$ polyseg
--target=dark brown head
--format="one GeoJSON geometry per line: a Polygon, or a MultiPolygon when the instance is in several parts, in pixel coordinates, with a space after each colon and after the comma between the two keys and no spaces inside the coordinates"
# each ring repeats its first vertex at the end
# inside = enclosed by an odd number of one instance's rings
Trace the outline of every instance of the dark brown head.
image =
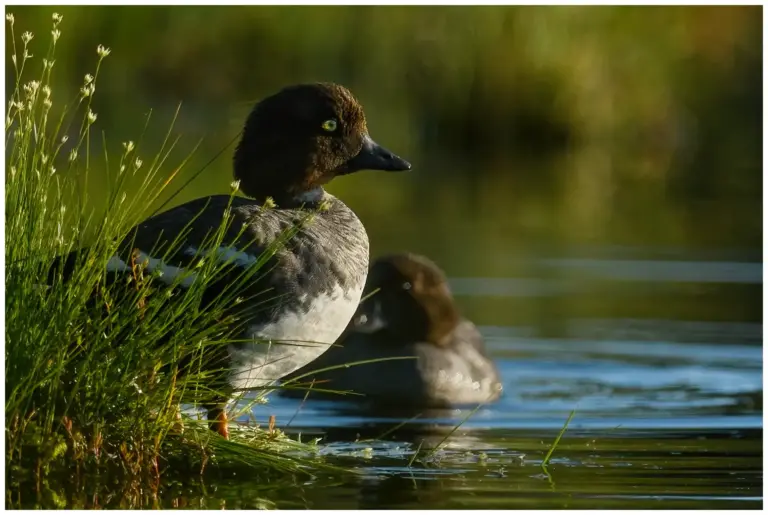
{"type": "Polygon", "coordinates": [[[370,295],[361,304],[349,328],[354,331],[367,332],[385,331],[394,338],[406,341],[424,341],[443,346],[446,342],[446,337],[460,321],[460,316],[443,273],[435,264],[425,257],[412,254],[399,254],[381,258],[375,261],[369,273],[364,295],[370,295]]]}
{"type": "Polygon", "coordinates": [[[316,83],[288,87],[256,104],[246,121],[242,136],[234,155],[234,176],[240,183],[240,189],[248,196],[261,200],[271,195],[278,204],[289,201],[328,182],[337,176],[365,169],[392,171],[410,170],[410,164],[374,142],[369,136],[362,106],[345,87],[331,83],[316,83]]]}

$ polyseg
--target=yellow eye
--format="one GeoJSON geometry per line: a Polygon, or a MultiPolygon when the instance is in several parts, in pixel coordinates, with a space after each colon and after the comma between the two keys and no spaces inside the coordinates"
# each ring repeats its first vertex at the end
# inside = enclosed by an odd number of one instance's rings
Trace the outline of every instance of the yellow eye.
{"type": "Polygon", "coordinates": [[[327,120],[322,123],[322,127],[325,131],[332,132],[336,130],[337,128],[337,121],[333,119],[328,119],[330,120],[327,120]]]}

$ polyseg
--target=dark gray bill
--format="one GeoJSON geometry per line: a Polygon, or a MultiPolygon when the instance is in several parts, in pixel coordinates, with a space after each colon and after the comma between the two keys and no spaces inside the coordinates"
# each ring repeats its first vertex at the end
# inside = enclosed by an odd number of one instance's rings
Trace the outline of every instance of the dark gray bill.
{"type": "Polygon", "coordinates": [[[378,144],[367,135],[363,139],[363,146],[358,154],[345,164],[343,173],[348,174],[356,171],[363,170],[402,171],[406,171],[411,169],[411,164],[378,144]]]}

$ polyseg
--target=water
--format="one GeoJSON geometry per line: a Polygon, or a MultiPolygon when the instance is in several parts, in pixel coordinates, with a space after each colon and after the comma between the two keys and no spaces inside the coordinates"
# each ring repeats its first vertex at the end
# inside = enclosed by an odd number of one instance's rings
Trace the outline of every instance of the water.
{"type": "MultiPolygon", "coordinates": [[[[555,331],[548,324],[520,326],[486,325],[480,327],[503,378],[504,394],[497,403],[481,407],[452,434],[452,429],[470,414],[471,408],[426,413],[414,420],[362,412],[353,403],[273,398],[267,406],[255,408],[254,416],[261,422],[271,413],[286,431],[307,438],[321,436],[327,445],[322,452],[330,461],[355,468],[359,475],[333,483],[320,479],[261,494],[247,494],[247,487],[194,498],[206,506],[255,507],[265,502],[274,507],[419,509],[506,508],[702,508],[717,509],[760,508],[762,504],[762,323],[756,322],[584,317],[560,320],[555,331]],[[572,409],[576,412],[547,469],[541,467],[542,460],[572,409]],[[418,449],[422,459],[409,463],[418,449]]],[[[451,279],[459,303],[468,307],[475,301],[504,302],[513,297],[560,297],[594,291],[599,280],[651,283],[670,287],[680,282],[717,283],[721,288],[738,283],[760,288],[762,265],[754,263],[688,262],[582,261],[557,261],[558,265],[599,272],[575,290],[564,281],[526,280],[451,279]]],[[[688,296],[676,294],[676,302],[700,307],[707,303],[705,291],[688,296]]],[[[655,302],[664,303],[671,290],[661,287],[652,289],[655,302]]],[[[606,306],[620,299],[611,295],[601,300],[606,306]]]]}

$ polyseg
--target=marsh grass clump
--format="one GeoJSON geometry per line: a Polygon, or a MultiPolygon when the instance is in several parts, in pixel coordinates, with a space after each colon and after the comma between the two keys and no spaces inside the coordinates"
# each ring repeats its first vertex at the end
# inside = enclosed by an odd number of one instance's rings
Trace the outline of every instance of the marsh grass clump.
{"type": "MultiPolygon", "coordinates": [[[[57,507],[63,496],[53,493],[47,501],[41,500],[49,480],[117,474],[140,491],[148,483],[157,489],[161,478],[171,473],[198,475],[214,467],[246,469],[253,475],[303,471],[309,463],[300,456],[312,448],[292,441],[279,431],[250,428],[233,432],[232,442],[223,441],[193,416],[181,416],[180,405],[196,405],[217,394],[215,386],[221,375],[223,351],[238,328],[238,321],[225,308],[239,301],[238,287],[250,279],[275,249],[267,250],[256,265],[248,268],[215,299],[204,299],[205,287],[233,266],[201,251],[190,288],[179,289],[184,273],[169,282],[137,260],[130,263],[130,273],[113,274],[108,264],[132,226],[147,216],[146,210],[169,186],[184,162],[169,175],[162,172],[177,141],[168,134],[153,158],[145,157],[143,143],[124,142],[118,159],[109,159],[105,136],[94,128],[99,115],[91,109],[102,64],[111,51],[100,44],[96,49],[94,73],[86,75],[76,98],[63,104],[50,86],[56,51],[62,17],[54,13],[48,50],[40,57],[40,48],[31,49],[37,37],[29,32],[16,35],[13,14],[7,14],[15,86],[7,99],[6,134],[6,343],[5,347],[7,503],[29,507],[28,501],[15,500],[14,493],[34,492],[40,503],[57,507]],[[88,176],[97,173],[108,173],[109,190],[98,199],[88,197],[88,176]]],[[[218,248],[229,226],[226,220],[203,248],[218,248]]]]}

